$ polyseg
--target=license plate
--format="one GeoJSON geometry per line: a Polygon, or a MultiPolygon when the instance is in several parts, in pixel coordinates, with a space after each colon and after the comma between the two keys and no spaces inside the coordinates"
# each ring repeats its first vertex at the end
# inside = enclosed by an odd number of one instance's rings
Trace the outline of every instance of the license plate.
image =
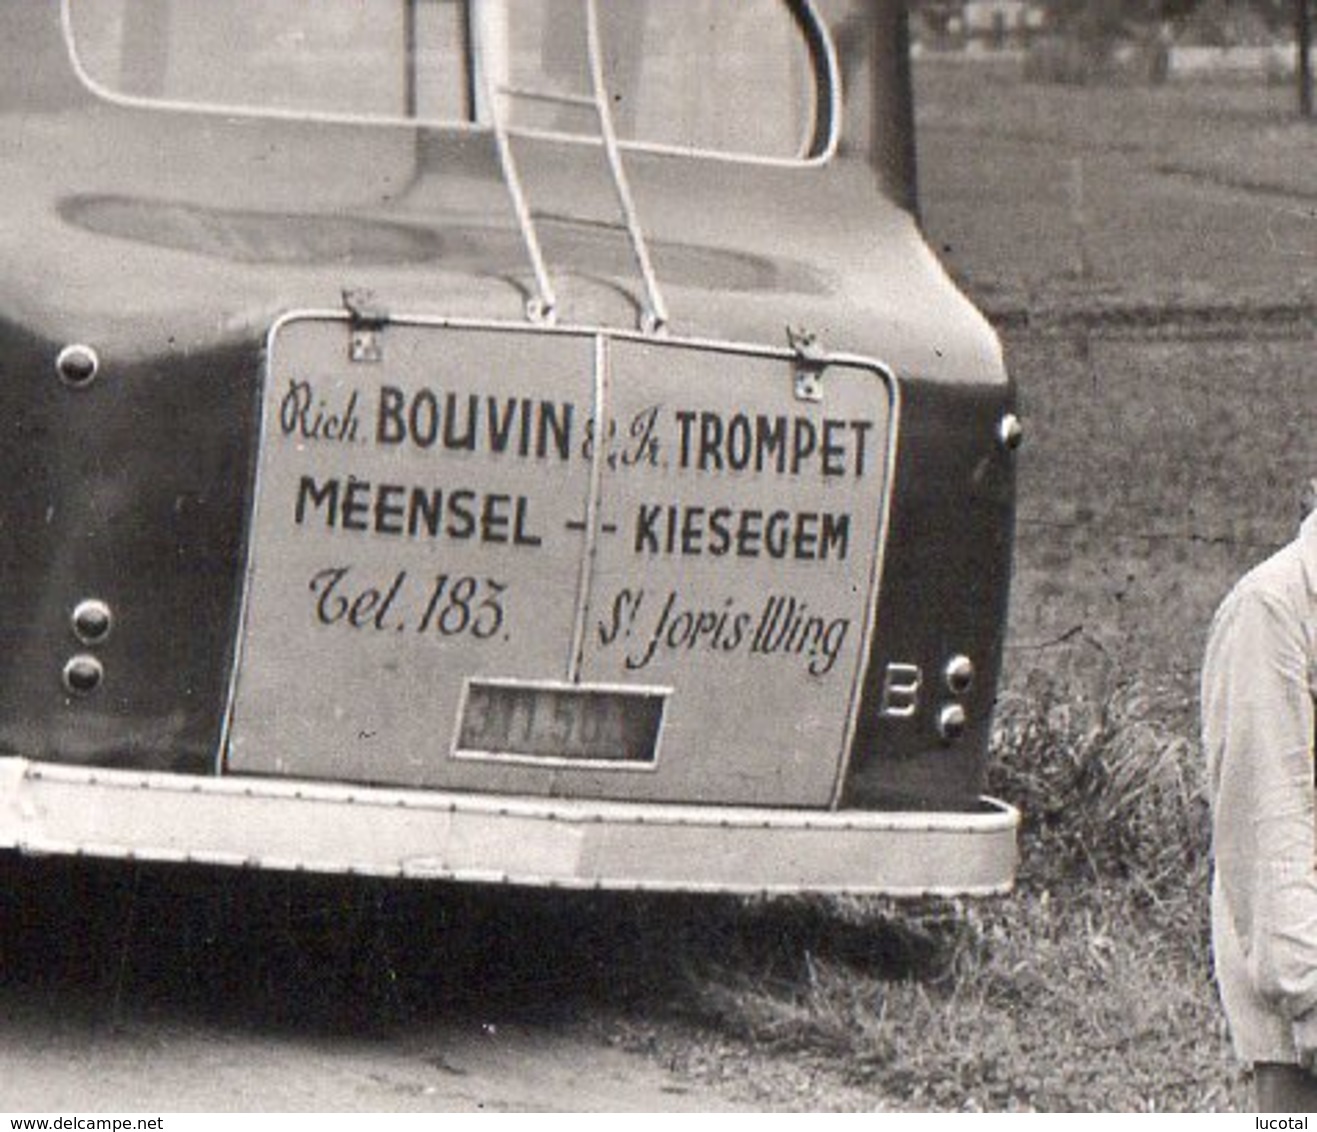
{"type": "Polygon", "coordinates": [[[456,752],[461,757],[523,759],[541,761],[652,764],[655,760],[664,702],[662,693],[633,690],[530,686],[471,681],[463,703],[456,752]]]}

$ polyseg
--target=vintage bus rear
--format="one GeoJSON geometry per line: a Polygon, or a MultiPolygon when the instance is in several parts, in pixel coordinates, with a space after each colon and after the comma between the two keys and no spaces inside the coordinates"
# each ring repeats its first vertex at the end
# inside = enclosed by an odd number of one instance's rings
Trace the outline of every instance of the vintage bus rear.
{"type": "Polygon", "coordinates": [[[6,195],[0,230],[0,842],[5,850],[536,885],[744,892],[988,893],[1012,883],[1017,813],[982,793],[1008,589],[1017,418],[997,339],[923,243],[915,214],[911,95],[902,9],[896,0],[317,0],[0,0],[0,150],[6,195]]]}

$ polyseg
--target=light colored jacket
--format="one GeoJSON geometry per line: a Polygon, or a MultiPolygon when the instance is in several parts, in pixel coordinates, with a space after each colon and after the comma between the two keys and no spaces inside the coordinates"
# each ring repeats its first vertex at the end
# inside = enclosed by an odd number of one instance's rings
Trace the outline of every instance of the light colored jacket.
{"type": "Polygon", "coordinates": [[[1314,755],[1317,684],[1317,516],[1308,516],[1296,540],[1245,576],[1222,603],[1212,624],[1202,678],[1202,724],[1212,806],[1214,866],[1212,917],[1216,975],[1236,1051],[1246,1061],[1295,1062],[1294,1025],[1312,1026],[1317,1008],[1317,818],[1314,755]]]}

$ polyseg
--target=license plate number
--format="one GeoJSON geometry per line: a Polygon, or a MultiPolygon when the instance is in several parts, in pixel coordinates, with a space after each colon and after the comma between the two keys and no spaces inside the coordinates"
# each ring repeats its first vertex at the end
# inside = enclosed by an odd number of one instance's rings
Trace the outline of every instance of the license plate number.
{"type": "Polygon", "coordinates": [[[664,704],[663,693],[633,689],[571,688],[470,681],[463,703],[456,750],[457,756],[636,764],[654,763],[664,704]]]}

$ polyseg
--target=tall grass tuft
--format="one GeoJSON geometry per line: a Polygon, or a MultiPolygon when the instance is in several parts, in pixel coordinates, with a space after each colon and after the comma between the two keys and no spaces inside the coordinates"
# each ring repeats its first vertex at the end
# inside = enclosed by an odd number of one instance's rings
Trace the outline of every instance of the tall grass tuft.
{"type": "Polygon", "coordinates": [[[1157,697],[1135,680],[1091,692],[1064,685],[1045,673],[1031,675],[1022,692],[1006,693],[997,708],[990,789],[1022,808],[1020,885],[1050,892],[1067,892],[1099,882],[1128,882],[1136,893],[1159,903],[1203,888],[1208,870],[1210,828],[1204,769],[1196,738],[1177,733],[1159,720],[1157,697]]]}

